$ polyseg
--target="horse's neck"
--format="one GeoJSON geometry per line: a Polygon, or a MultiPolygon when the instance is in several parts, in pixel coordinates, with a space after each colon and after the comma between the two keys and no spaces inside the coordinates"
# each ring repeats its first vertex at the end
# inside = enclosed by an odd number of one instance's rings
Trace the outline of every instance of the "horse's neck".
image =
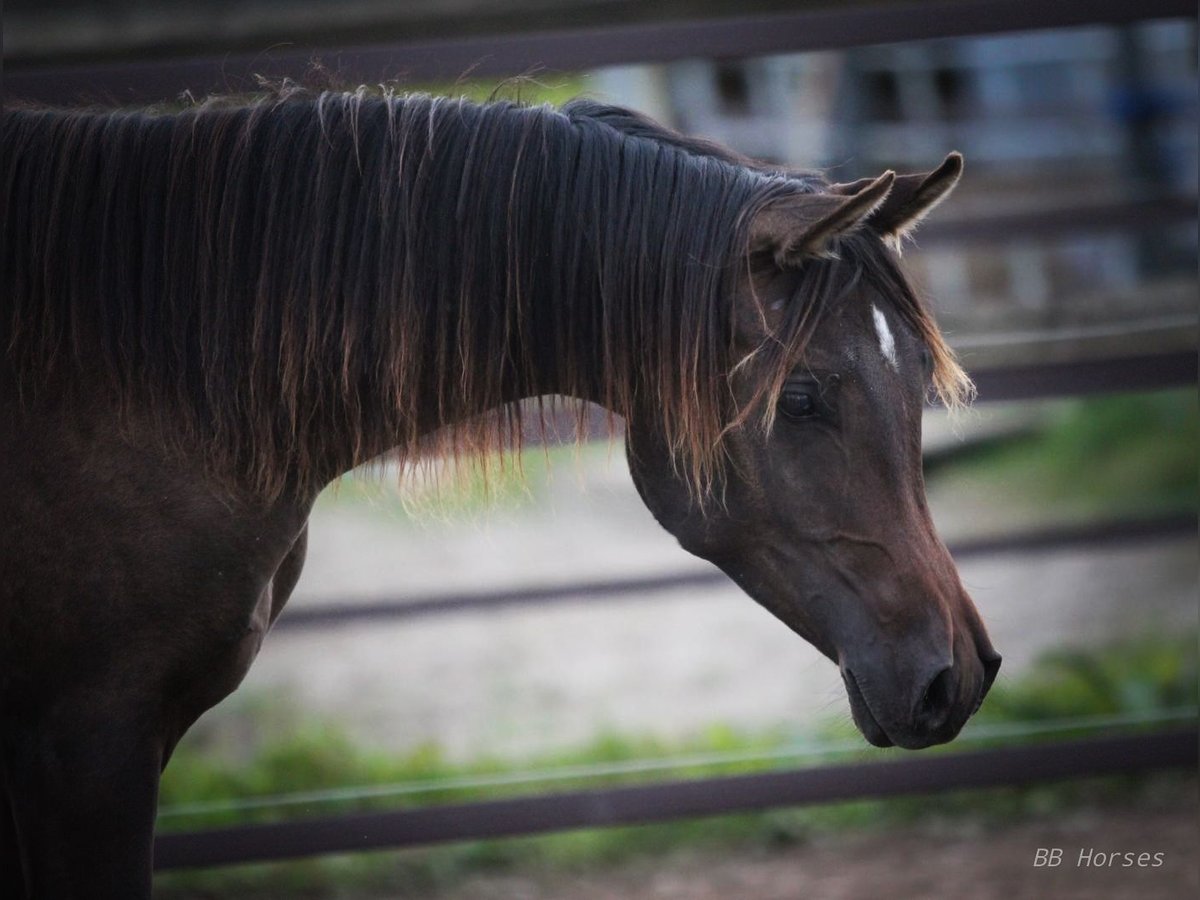
{"type": "MultiPolygon", "coordinates": [[[[596,236],[582,233],[594,225],[564,212],[582,205],[571,175],[576,166],[577,146],[561,140],[533,140],[475,156],[457,151],[479,139],[456,115],[437,124],[437,152],[445,157],[401,172],[405,193],[420,193],[420,203],[408,211],[409,270],[400,279],[410,287],[402,301],[420,306],[422,368],[420,383],[422,431],[440,427],[486,412],[488,408],[542,395],[563,394],[601,401],[606,375],[599,351],[605,337],[599,269],[608,262],[596,236]]],[[[523,110],[545,131],[568,131],[572,126],[560,116],[540,110],[523,110]]],[[[591,209],[593,218],[617,215],[617,210],[591,209]]],[[[601,202],[617,205],[610,193],[601,202]]]]}
{"type": "Polygon", "coordinates": [[[583,142],[576,124],[553,111],[466,107],[424,100],[354,104],[336,99],[317,109],[299,102],[257,111],[219,109],[161,118],[4,113],[14,126],[0,162],[10,192],[5,243],[19,340],[2,331],[30,383],[56,359],[90,360],[125,401],[146,402],[187,434],[209,435],[216,464],[264,474],[286,466],[327,476],[397,445],[412,450],[424,435],[528,396],[561,393],[601,400],[613,367],[603,354],[610,312],[602,303],[601,272],[623,261],[606,244],[622,214],[620,197],[610,184],[612,135],[583,142]],[[95,214],[59,216],[55,200],[63,190],[95,214]],[[12,243],[26,231],[41,236],[39,245],[12,243]],[[46,266],[54,257],[74,261],[70,266],[46,266]]]}
{"type": "MultiPolygon", "coordinates": [[[[579,150],[571,123],[554,113],[526,109],[530,127],[541,138],[519,142],[496,140],[485,153],[475,146],[481,140],[468,122],[456,115],[439,117],[431,139],[427,121],[418,120],[405,142],[429,149],[423,159],[406,158],[395,167],[400,183],[393,196],[406,198],[395,210],[406,218],[395,227],[403,243],[402,270],[392,273],[401,290],[397,298],[380,293],[379,302],[409,305],[397,311],[390,354],[405,358],[404,388],[417,392],[411,407],[417,433],[425,434],[454,427],[494,409],[541,395],[562,394],[602,401],[605,373],[598,348],[604,343],[598,269],[602,252],[582,230],[595,225],[563,212],[583,205],[572,180],[579,150]]],[[[397,389],[385,369],[363,389],[369,395],[386,399],[397,389]]],[[[372,453],[394,437],[386,433],[367,435],[372,453]]],[[[612,199],[602,198],[589,211],[596,220],[616,213],[601,207],[612,199]]],[[[363,437],[353,433],[347,443],[363,437]]]]}

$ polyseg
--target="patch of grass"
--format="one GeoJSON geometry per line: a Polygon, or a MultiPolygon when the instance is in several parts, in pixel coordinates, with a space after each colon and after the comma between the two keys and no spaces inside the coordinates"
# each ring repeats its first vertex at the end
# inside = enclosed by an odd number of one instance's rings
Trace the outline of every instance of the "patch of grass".
{"type": "MultiPolygon", "coordinates": [[[[441,847],[161,875],[156,896],[333,897],[385,888],[393,898],[426,894],[482,871],[577,872],[674,852],[778,847],[844,831],[887,828],[935,817],[983,829],[1019,817],[1048,815],[1083,804],[1136,800],[1150,802],[1196,788],[1194,774],[1098,779],[1034,787],[961,792],[883,801],[862,801],[688,820],[658,825],[586,830],[500,841],[467,842],[441,847]]],[[[456,764],[431,745],[401,756],[364,752],[328,723],[297,719],[284,734],[242,736],[239,749],[186,739],[163,778],[162,806],[356,785],[437,782],[445,786],[413,795],[208,814],[162,821],[161,829],[310,816],[352,809],[389,808],[492,798],[509,794],[777,768],[780,760],[754,757],[795,746],[797,736],[778,731],[750,736],[718,725],[684,742],[607,734],[574,751],[515,763],[494,758],[456,764]],[[682,765],[667,772],[614,773],[581,780],[500,786],[468,782],[520,771],[560,772],[564,767],[689,758],[712,754],[742,754],[741,761],[682,765]]],[[[979,726],[1196,707],[1198,703],[1197,634],[1136,640],[1099,651],[1058,652],[1047,656],[1020,679],[997,684],[977,718],[979,726]]],[[[263,707],[252,719],[284,726],[291,715],[263,707]]],[[[844,721],[821,730],[824,738],[847,736],[844,721]]],[[[877,751],[857,750],[841,756],[879,755],[877,751]]]]}
{"type": "MultiPolygon", "coordinates": [[[[633,762],[681,760],[669,770],[674,777],[700,776],[717,770],[727,773],[757,771],[773,767],[772,761],[684,764],[684,759],[733,753],[748,754],[773,752],[787,745],[790,737],[781,731],[748,736],[718,724],[685,741],[666,741],[655,737],[602,734],[579,748],[519,762],[484,757],[464,763],[448,760],[436,745],[430,744],[399,755],[358,749],[335,725],[275,710],[276,723],[293,722],[283,730],[261,735],[234,760],[210,741],[184,741],[168,768],[160,792],[160,806],[171,807],[229,798],[247,798],[357,786],[409,784],[428,784],[416,794],[320,803],[322,812],[429,805],[433,803],[466,802],[528,792],[532,788],[555,790],[652,781],[662,778],[661,772],[615,772],[559,782],[556,774],[574,767],[614,766],[633,762]],[[537,778],[512,784],[494,783],[527,771],[549,776],[539,785],[537,778]]],[[[215,811],[162,820],[160,827],[165,830],[309,816],[316,803],[235,811],[215,811]]]]}
{"type": "Polygon", "coordinates": [[[1134,714],[1165,709],[1196,707],[1200,702],[1200,678],[1196,636],[1192,634],[1169,638],[1143,638],[1125,643],[1109,652],[1073,649],[1056,650],[1043,656],[1030,675],[1011,683],[998,683],[978,716],[982,722],[1037,722],[1082,715],[1134,714]]]}
{"type": "Polygon", "coordinates": [[[1197,462],[1200,457],[1200,413],[1195,390],[1187,389],[1147,393],[1132,393],[1074,400],[1060,404],[1062,411],[1047,427],[1033,435],[984,449],[938,468],[935,478],[941,481],[950,480],[999,502],[1015,497],[1081,514],[1136,514],[1165,511],[1195,511],[1200,497],[1197,462]]]}
{"type": "Polygon", "coordinates": [[[501,79],[476,79],[466,78],[450,83],[417,83],[401,85],[405,93],[425,93],[456,98],[461,97],[479,103],[501,99],[517,101],[528,105],[547,104],[558,107],[584,93],[586,88],[585,76],[578,73],[558,73],[554,74],[537,74],[501,79]]]}

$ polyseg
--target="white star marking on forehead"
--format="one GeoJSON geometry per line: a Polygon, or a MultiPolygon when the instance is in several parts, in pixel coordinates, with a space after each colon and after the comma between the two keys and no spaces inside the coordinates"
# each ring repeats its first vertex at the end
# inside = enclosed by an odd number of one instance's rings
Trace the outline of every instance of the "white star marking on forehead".
{"type": "Polygon", "coordinates": [[[876,305],[872,305],[873,319],[879,341],[880,351],[893,369],[899,371],[898,361],[894,337],[891,331],[886,318],[876,305]]]}

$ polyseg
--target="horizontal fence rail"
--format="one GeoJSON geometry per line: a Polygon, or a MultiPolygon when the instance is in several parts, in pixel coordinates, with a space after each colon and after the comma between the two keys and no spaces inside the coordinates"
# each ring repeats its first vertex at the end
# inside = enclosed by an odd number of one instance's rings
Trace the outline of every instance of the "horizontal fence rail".
{"type": "Polygon", "coordinates": [[[1102,359],[1006,366],[971,371],[981,401],[1009,401],[1074,396],[1080,396],[1127,391],[1144,391],[1197,384],[1199,358],[1196,350],[1189,350],[1102,359]]]}
{"type": "MultiPolygon", "coordinates": [[[[1197,383],[1199,357],[1196,350],[1178,350],[1072,361],[1003,365],[972,370],[970,374],[977,387],[977,402],[998,402],[1083,396],[1128,391],[1146,391],[1190,386],[1197,383]]],[[[597,406],[591,406],[579,422],[573,412],[550,403],[538,414],[532,409],[523,421],[522,441],[531,445],[573,443],[577,437],[582,440],[608,440],[621,434],[624,422],[597,406]]],[[[1012,336],[998,335],[981,342],[963,341],[965,350],[1012,344],[1054,343],[1052,335],[1042,333],[1037,341],[1030,332],[1012,336]]],[[[1189,328],[1194,332],[1200,322],[1195,315],[1180,314],[1150,321],[1149,328],[1184,335],[1189,328]]],[[[1093,336],[1114,337],[1124,333],[1118,325],[1064,329],[1071,340],[1093,336]]],[[[1128,333],[1138,333],[1137,323],[1130,323],[1128,333]]]]}
{"type": "MultiPolygon", "coordinates": [[[[448,791],[508,789],[587,781],[600,778],[658,776],[738,765],[782,766],[787,763],[809,766],[819,760],[864,753],[862,738],[836,740],[802,741],[771,749],[712,752],[674,756],[627,759],[611,762],[553,765],[547,768],[473,775],[408,779],[396,782],[360,784],[166,804],[158,808],[158,822],[218,814],[245,814],[253,811],[313,808],[319,805],[372,802],[444,794],[448,791]]],[[[1043,739],[1138,732],[1200,722],[1200,706],[1175,706],[1157,710],[985,724],[973,724],[954,740],[959,750],[1032,738],[1043,739]]]]}
{"type": "Polygon", "coordinates": [[[849,800],[891,797],[959,789],[1023,785],[1042,781],[1195,767],[1200,744],[1195,726],[1186,726],[1142,734],[1070,740],[1044,744],[900,758],[882,762],[833,764],[792,771],[671,781],[656,784],[525,796],[491,801],[347,815],[160,835],[155,846],[155,868],[170,869],[301,858],[320,854],[400,848],[455,841],[529,835],[570,829],[655,823],[684,818],[849,800]]]}
{"type": "Polygon", "coordinates": [[[918,247],[991,241],[998,242],[1018,237],[1022,240],[1042,240],[1087,234],[1132,233],[1197,221],[1197,198],[1193,196],[1162,196],[1123,201],[1072,205],[1040,210],[989,213],[986,217],[952,220],[935,220],[923,223],[917,233],[918,247]]]}
{"type": "MultiPolygon", "coordinates": [[[[287,608],[273,627],[273,631],[318,628],[367,621],[414,618],[482,610],[499,610],[515,607],[584,602],[599,599],[646,599],[681,589],[709,589],[731,583],[723,573],[714,569],[637,578],[602,580],[565,585],[467,593],[448,593],[405,599],[329,602],[322,606],[287,608]]],[[[1179,515],[1134,521],[1122,521],[1029,531],[1020,534],[969,540],[951,544],[950,550],[956,561],[983,554],[1049,552],[1082,547],[1095,548],[1138,541],[1195,535],[1198,529],[1196,516],[1179,515]]]]}
{"type": "MultiPolygon", "coordinates": [[[[607,579],[564,585],[516,588],[484,592],[444,593],[399,599],[329,601],[317,607],[293,607],[285,611],[273,627],[275,631],[325,627],[367,621],[399,619],[526,606],[584,602],[597,599],[648,599],[682,589],[709,589],[729,582],[726,576],[717,569],[633,578],[607,579]]],[[[973,373],[981,401],[992,401],[1093,394],[1183,386],[1197,383],[1198,356],[1194,350],[1114,359],[998,368],[973,373]]],[[[1020,533],[953,542],[949,548],[955,559],[1003,553],[1052,552],[1072,548],[1109,546],[1118,543],[1197,534],[1196,516],[1172,515],[1142,520],[1104,522],[1031,530],[1020,533]]],[[[584,426],[588,436],[609,437],[608,419],[602,411],[593,411],[584,426]]],[[[573,434],[569,415],[547,427],[548,439],[555,440],[573,434]]],[[[539,437],[532,428],[530,439],[539,437]]]]}
{"type": "Polygon", "coordinates": [[[150,103],[176,99],[187,91],[195,96],[257,89],[257,76],[304,78],[316,61],[346,85],[403,79],[409,81],[452,81],[465,76],[493,78],[540,71],[574,71],[621,64],[658,63],[697,57],[724,58],[831,49],[945,37],[1097,24],[1125,24],[1146,19],[1196,16],[1195,3],[1188,0],[984,0],[942,0],[838,7],[781,14],[671,22],[648,22],[597,28],[435,40],[348,48],[275,50],[250,54],[219,53],[211,57],[67,66],[8,63],[4,74],[6,96],[54,104],[101,103],[150,103]]]}

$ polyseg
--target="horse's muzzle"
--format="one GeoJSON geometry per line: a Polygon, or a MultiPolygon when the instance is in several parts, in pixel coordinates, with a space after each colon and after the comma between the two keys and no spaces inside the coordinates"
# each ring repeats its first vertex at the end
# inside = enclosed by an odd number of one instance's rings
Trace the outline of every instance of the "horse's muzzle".
{"type": "Polygon", "coordinates": [[[908,749],[919,749],[952,740],[970,717],[978,710],[995,679],[1002,659],[998,653],[988,650],[971,659],[950,664],[938,663],[925,667],[924,677],[897,678],[870,666],[842,665],[841,669],[854,721],[867,741],[878,747],[898,746],[908,749]]]}

